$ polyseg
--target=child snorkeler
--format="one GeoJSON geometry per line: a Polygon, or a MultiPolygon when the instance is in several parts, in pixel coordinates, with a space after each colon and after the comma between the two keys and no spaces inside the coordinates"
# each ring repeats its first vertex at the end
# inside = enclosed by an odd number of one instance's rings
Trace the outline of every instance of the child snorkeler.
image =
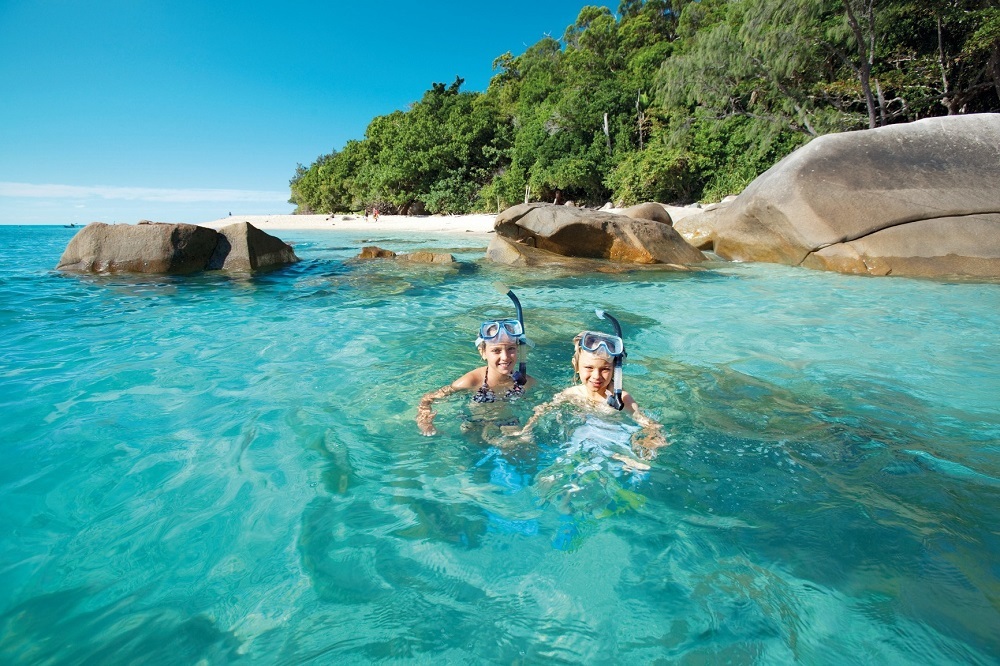
{"type": "MultiPolygon", "coordinates": [[[[450,384],[424,395],[419,402],[416,421],[421,433],[426,436],[432,436],[438,433],[433,424],[435,413],[432,408],[433,402],[461,390],[475,390],[471,398],[474,403],[492,403],[516,399],[535,383],[526,373],[525,350],[528,341],[524,334],[523,316],[520,304],[513,292],[508,290],[506,294],[514,303],[518,319],[491,320],[482,323],[475,344],[486,365],[470,371],[450,384]]],[[[494,427],[505,424],[496,423],[494,427]]],[[[469,423],[480,423],[476,420],[469,423]]]]}
{"type": "Polygon", "coordinates": [[[535,408],[534,413],[523,429],[518,432],[512,428],[503,428],[505,434],[527,437],[540,417],[553,408],[563,403],[570,402],[591,411],[613,413],[612,410],[626,411],[641,428],[632,441],[633,451],[642,459],[648,460],[655,457],[655,450],[669,444],[663,434],[661,424],[642,413],[633,397],[622,389],[622,366],[627,355],[621,333],[621,326],[615,318],[600,310],[596,310],[598,318],[610,320],[615,328],[615,335],[592,331],[584,331],[573,338],[574,350],[572,365],[579,383],[556,394],[551,401],[535,408]]]}

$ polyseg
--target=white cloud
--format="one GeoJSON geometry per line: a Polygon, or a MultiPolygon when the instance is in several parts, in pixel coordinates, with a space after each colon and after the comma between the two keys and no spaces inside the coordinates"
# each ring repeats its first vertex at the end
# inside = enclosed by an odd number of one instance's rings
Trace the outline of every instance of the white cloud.
{"type": "Polygon", "coordinates": [[[51,199],[56,198],[89,199],[93,198],[177,203],[214,202],[286,202],[289,196],[287,191],[268,191],[213,189],[179,189],[100,186],[80,186],[53,184],[38,184],[7,182],[0,181],[0,197],[37,198],[51,199]]]}

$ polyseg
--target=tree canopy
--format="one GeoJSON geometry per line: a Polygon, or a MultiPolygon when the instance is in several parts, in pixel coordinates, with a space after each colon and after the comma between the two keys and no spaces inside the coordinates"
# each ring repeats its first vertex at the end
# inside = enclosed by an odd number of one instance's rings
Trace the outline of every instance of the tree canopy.
{"type": "Polygon", "coordinates": [[[485,92],[462,92],[463,79],[433,85],[407,110],[373,118],[363,137],[297,168],[289,186],[297,212],[347,212],[375,206],[386,212],[460,213],[498,210],[527,199],[600,204],[608,200],[625,205],[648,200],[682,203],[734,194],[788,153],[817,135],[882,126],[932,116],[1000,110],[1000,8],[991,0],[622,0],[616,14],[601,6],[585,6],[559,40],[547,36],[518,56],[505,52],[493,61],[495,74],[485,92]]]}

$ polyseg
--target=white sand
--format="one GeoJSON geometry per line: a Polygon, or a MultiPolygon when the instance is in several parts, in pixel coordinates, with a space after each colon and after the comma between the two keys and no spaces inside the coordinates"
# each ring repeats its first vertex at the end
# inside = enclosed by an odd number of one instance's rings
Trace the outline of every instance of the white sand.
{"type": "Polygon", "coordinates": [[[378,233],[395,232],[461,233],[470,232],[484,234],[493,231],[495,215],[476,214],[472,215],[444,215],[420,216],[380,215],[377,223],[371,215],[366,222],[364,215],[234,215],[199,225],[216,229],[231,224],[245,221],[264,231],[301,230],[361,231],[378,233]]]}
{"type": "MultiPolygon", "coordinates": [[[[380,215],[378,222],[371,215],[366,222],[364,215],[301,215],[276,214],[272,215],[233,215],[199,225],[216,229],[230,224],[245,221],[266,232],[286,230],[326,230],[380,233],[402,232],[453,233],[469,233],[486,234],[493,231],[496,215],[488,214],[413,216],[390,215],[380,215]]],[[[665,206],[675,222],[693,214],[699,213],[702,209],[665,206]]],[[[622,209],[612,209],[606,212],[620,213],[622,209]]]]}

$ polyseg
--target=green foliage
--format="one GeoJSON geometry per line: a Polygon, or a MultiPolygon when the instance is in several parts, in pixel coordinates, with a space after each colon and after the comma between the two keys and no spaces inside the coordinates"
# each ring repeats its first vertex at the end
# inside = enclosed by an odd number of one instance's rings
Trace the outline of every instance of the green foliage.
{"type": "Polygon", "coordinates": [[[781,158],[814,136],[952,113],[1000,110],[1000,9],[987,0],[622,0],[615,15],[604,6],[584,6],[559,41],[547,36],[518,56],[505,52],[492,62],[496,73],[485,92],[461,92],[462,80],[434,84],[408,109],[372,119],[363,138],[297,169],[289,185],[298,212],[346,212],[376,205],[386,212],[425,211],[447,213],[499,210],[525,200],[571,200],[587,204],[712,200],[737,192],[781,158]]]}
{"type": "Polygon", "coordinates": [[[646,201],[687,202],[694,200],[697,186],[697,174],[693,167],[695,156],[683,149],[671,148],[661,141],[657,141],[643,150],[629,153],[610,173],[606,185],[614,192],[615,202],[624,206],[646,201]]]}

